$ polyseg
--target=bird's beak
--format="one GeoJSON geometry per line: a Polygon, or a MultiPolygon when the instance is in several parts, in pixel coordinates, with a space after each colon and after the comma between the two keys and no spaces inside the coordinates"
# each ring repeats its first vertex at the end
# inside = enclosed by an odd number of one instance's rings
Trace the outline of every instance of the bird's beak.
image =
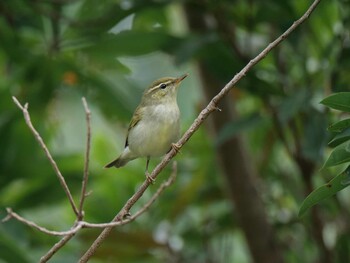
{"type": "Polygon", "coordinates": [[[185,74],[182,76],[181,76],[175,80],[175,83],[178,84],[188,76],[187,72],[186,74],[185,74]]]}

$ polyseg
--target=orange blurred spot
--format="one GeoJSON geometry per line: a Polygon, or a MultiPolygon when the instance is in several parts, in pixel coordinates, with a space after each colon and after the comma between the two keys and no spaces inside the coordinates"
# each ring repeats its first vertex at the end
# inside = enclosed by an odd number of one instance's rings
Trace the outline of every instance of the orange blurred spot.
{"type": "Polygon", "coordinates": [[[63,78],[63,82],[68,85],[75,85],[78,81],[78,77],[76,73],[72,71],[68,71],[64,73],[63,78]]]}

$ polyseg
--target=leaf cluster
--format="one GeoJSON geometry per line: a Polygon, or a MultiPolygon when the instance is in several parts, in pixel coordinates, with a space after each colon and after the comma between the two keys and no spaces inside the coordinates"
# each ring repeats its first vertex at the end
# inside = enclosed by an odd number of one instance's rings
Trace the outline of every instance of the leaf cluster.
{"type": "MultiPolygon", "coordinates": [[[[326,184],[316,189],[306,197],[302,204],[299,211],[299,216],[303,216],[309,208],[325,199],[330,197],[342,190],[350,185],[350,133],[350,118],[346,118],[334,123],[329,126],[328,130],[334,134],[328,145],[334,148],[328,158],[325,162],[323,168],[327,168],[342,165],[347,165],[347,168],[326,184]]],[[[350,92],[339,92],[341,93],[336,93],[322,100],[321,103],[332,109],[338,110],[346,113],[350,112],[350,92]]]]}

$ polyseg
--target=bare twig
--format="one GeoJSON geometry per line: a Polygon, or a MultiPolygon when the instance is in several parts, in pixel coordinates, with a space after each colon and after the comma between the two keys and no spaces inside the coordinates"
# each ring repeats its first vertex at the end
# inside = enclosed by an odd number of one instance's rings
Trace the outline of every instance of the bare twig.
{"type": "Polygon", "coordinates": [[[32,221],[26,219],[14,212],[13,211],[11,208],[6,208],[7,213],[8,213],[7,217],[2,220],[2,222],[8,221],[9,219],[13,218],[21,222],[26,225],[36,229],[39,230],[39,231],[49,235],[59,236],[63,236],[75,233],[80,229],[81,229],[83,225],[79,224],[77,224],[67,231],[52,231],[40,226],[32,221]]]}
{"type": "Polygon", "coordinates": [[[64,237],[55,244],[45,255],[40,258],[40,263],[45,263],[61,248],[72,238],[75,236],[75,232],[64,237]]]}
{"type": "MultiPolygon", "coordinates": [[[[61,184],[65,191],[74,212],[77,216],[78,220],[70,230],[61,232],[57,231],[51,231],[21,217],[8,208],[8,215],[5,219],[15,218],[21,222],[48,234],[55,235],[66,235],[62,239],[53,246],[48,253],[41,258],[40,262],[46,262],[62,247],[82,228],[105,228],[86,253],[82,257],[79,262],[87,262],[94,253],[101,243],[109,234],[113,227],[125,224],[136,219],[140,215],[145,212],[158,197],[164,189],[172,183],[176,174],[176,166],[174,166],[173,172],[168,181],[162,184],[154,195],[145,206],[132,216],[126,219],[123,218],[128,215],[131,208],[141,197],[150,184],[147,179],[126,203],[116,216],[111,223],[101,224],[95,224],[82,221],[83,215],[83,206],[86,195],[86,186],[88,178],[88,170],[90,146],[91,135],[90,122],[90,112],[84,98],[83,100],[86,116],[88,129],[87,134],[87,146],[81,197],[79,209],[77,208],[67,185],[55,162],[42,139],[31,123],[28,111],[28,103],[22,106],[14,96],[13,98],[14,102],[22,111],[27,124],[42,148],[53,167],[58,177],[61,184]]],[[[309,8],[301,18],[293,23],[291,27],[287,30],[279,37],[268,45],[265,49],[254,58],[219,92],[201,112],[187,131],[177,143],[180,149],[190,138],[196,131],[204,121],[213,111],[218,110],[217,104],[234,86],[239,81],[248,73],[250,69],[260,61],[275,47],[279,44],[302,23],[309,17],[321,0],[315,0],[309,8]]],[[[155,179],[158,175],[176,154],[178,151],[172,149],[155,168],[151,173],[151,177],[155,179]]]]}
{"type": "MultiPolygon", "coordinates": [[[[118,222],[123,220],[124,216],[128,214],[131,208],[136,202],[143,194],[150,184],[149,180],[146,179],[144,182],[134,194],[126,203],[124,206],[111,222],[118,222]]],[[[177,165],[174,161],[172,174],[168,180],[168,181],[161,185],[159,189],[145,206],[130,219],[133,220],[139,215],[148,209],[148,208],[156,199],[165,188],[171,185],[174,180],[177,173],[177,165]]],[[[109,234],[114,227],[106,227],[84,255],[81,258],[79,262],[87,262],[94,253],[101,243],[109,234]]]]}
{"type": "Polygon", "coordinates": [[[52,157],[48,149],[40,135],[34,127],[32,123],[31,122],[30,116],[28,110],[28,103],[26,103],[23,107],[20,103],[17,99],[17,98],[13,96],[12,98],[14,102],[22,111],[27,125],[30,129],[34,135],[34,136],[44,151],[56,174],[62,187],[64,190],[68,198],[74,213],[75,213],[77,217],[79,213],[69,189],[66,182],[59,169],[56,163],[52,157]]]}
{"type": "MultiPolygon", "coordinates": [[[[210,114],[217,109],[217,104],[235,85],[238,82],[248,73],[250,69],[269,54],[268,53],[285,39],[301,24],[309,17],[321,0],[315,0],[304,14],[296,21],[281,35],[277,39],[271,43],[253,59],[238,73],[224,87],[216,96],[214,96],[207,106],[203,109],[187,131],[186,131],[182,137],[176,144],[180,148],[185,144],[201,125],[210,114]]],[[[113,221],[120,221],[123,217],[143,194],[149,185],[149,182],[146,180],[132,197],[128,201],[114,219],[113,221]]],[[[80,263],[87,262],[102,242],[109,234],[112,228],[108,227],[100,234],[88,250],[79,261],[80,263]]],[[[176,154],[177,154],[178,150],[172,149],[153,170],[150,176],[155,179],[158,175],[176,154]]]]}
{"type": "Polygon", "coordinates": [[[79,209],[78,221],[80,221],[84,218],[84,214],[83,209],[85,199],[87,195],[86,193],[86,189],[88,181],[89,169],[89,161],[91,142],[91,112],[88,107],[88,105],[85,98],[83,96],[82,100],[85,111],[86,119],[87,130],[86,151],[85,157],[84,174],[82,183],[80,200],[79,209]]]}
{"type": "Polygon", "coordinates": [[[68,236],[73,235],[83,228],[101,228],[121,226],[133,221],[138,217],[148,210],[150,207],[165,189],[169,187],[175,180],[177,173],[177,167],[176,162],[174,162],[173,169],[171,174],[168,179],[160,185],[160,186],[147,203],[139,210],[133,215],[125,219],[121,219],[120,221],[107,223],[91,223],[84,221],[77,221],[71,229],[66,231],[53,231],[38,225],[32,221],[28,220],[16,213],[10,208],[7,208],[6,210],[8,214],[1,222],[5,222],[13,218],[21,222],[26,225],[36,229],[41,232],[45,233],[49,235],[58,236],[68,236]]]}
{"type": "Polygon", "coordinates": [[[4,222],[12,218],[14,218],[21,222],[38,230],[44,233],[51,235],[60,236],[64,236],[61,240],[54,245],[45,255],[40,258],[40,263],[45,263],[62,247],[72,238],[73,238],[78,231],[83,228],[100,228],[111,229],[114,227],[124,225],[135,220],[138,217],[148,210],[149,208],[166,188],[168,188],[175,180],[177,173],[177,167],[176,162],[174,162],[172,172],[167,181],[161,184],[161,185],[154,194],[148,202],[139,210],[133,215],[125,219],[123,219],[128,212],[119,217],[121,220],[114,220],[109,223],[102,223],[98,224],[81,221],[77,221],[70,230],[66,231],[52,231],[40,226],[33,222],[28,220],[13,212],[11,208],[7,208],[8,215],[2,220],[4,222]]]}
{"type": "Polygon", "coordinates": [[[166,188],[168,188],[175,180],[177,173],[177,166],[175,161],[174,163],[172,172],[167,181],[161,184],[161,185],[154,194],[148,202],[139,210],[135,214],[131,216],[126,219],[121,218],[119,221],[115,221],[108,223],[95,224],[83,221],[77,221],[74,225],[70,230],[66,231],[52,231],[40,226],[33,222],[24,218],[17,214],[18,213],[13,212],[11,208],[7,208],[8,215],[1,221],[4,222],[13,218],[19,221],[44,233],[51,235],[60,236],[64,236],[61,240],[54,245],[45,255],[40,258],[40,263],[45,263],[78,232],[81,228],[100,228],[111,229],[114,227],[124,225],[128,223],[133,221],[149,209],[149,208],[166,188]]]}
{"type": "Polygon", "coordinates": [[[155,202],[164,190],[173,184],[176,178],[177,172],[177,163],[174,161],[173,163],[172,172],[168,179],[160,185],[160,186],[147,203],[139,210],[133,215],[124,220],[122,217],[121,221],[119,221],[103,224],[95,224],[84,222],[84,227],[97,228],[101,228],[112,227],[126,224],[134,220],[148,210],[151,205],[155,202]]]}

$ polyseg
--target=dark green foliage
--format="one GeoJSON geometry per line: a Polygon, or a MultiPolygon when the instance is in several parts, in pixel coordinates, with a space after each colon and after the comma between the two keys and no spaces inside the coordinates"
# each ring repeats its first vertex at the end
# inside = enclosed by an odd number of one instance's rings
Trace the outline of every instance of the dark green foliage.
{"type": "Polygon", "coordinates": [[[349,103],[350,99],[350,93],[348,92],[339,92],[341,93],[337,93],[330,96],[321,101],[321,103],[331,108],[342,111],[349,112],[350,112],[350,107],[349,103]]]}
{"type": "MultiPolygon", "coordinates": [[[[343,164],[350,162],[350,135],[349,120],[345,119],[334,124],[329,127],[330,130],[336,133],[333,139],[329,142],[329,146],[335,147],[324,164],[324,168],[326,168],[343,164]]],[[[299,216],[304,215],[307,209],[323,200],[332,196],[346,187],[350,185],[350,168],[348,168],[329,182],[313,191],[303,202],[299,211],[299,216]]],[[[321,103],[331,108],[348,112],[350,109],[350,92],[343,92],[334,94],[324,99],[321,103]]]]}

